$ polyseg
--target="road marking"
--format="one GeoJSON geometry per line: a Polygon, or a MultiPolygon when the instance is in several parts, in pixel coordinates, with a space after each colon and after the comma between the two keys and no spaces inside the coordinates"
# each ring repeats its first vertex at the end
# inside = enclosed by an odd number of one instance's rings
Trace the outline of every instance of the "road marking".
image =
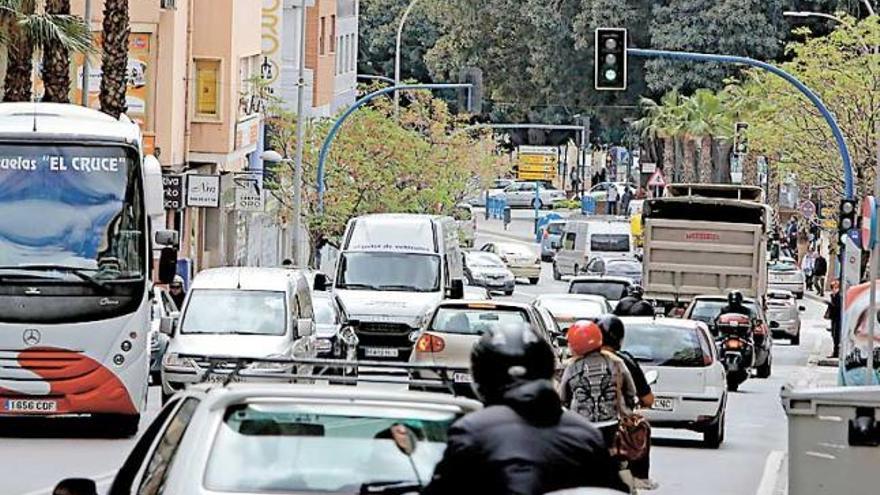
{"type": "Polygon", "coordinates": [[[782,466],[786,455],[785,451],[775,450],[768,455],[762,477],[756,495],[773,495],[775,491],[778,480],[781,474],[782,466]]]}

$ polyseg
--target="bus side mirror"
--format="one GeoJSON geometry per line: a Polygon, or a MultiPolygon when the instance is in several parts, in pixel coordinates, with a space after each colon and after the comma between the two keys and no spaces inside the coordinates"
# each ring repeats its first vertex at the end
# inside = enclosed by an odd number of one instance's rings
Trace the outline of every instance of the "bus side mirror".
{"type": "Polygon", "coordinates": [[[172,247],[164,247],[161,251],[158,267],[158,281],[164,284],[169,284],[172,282],[177,270],[177,260],[178,254],[176,249],[172,247]]]}
{"type": "Polygon", "coordinates": [[[464,299],[464,284],[462,279],[456,279],[452,281],[451,287],[448,291],[448,298],[453,299],[464,299]]]}
{"type": "Polygon", "coordinates": [[[176,327],[179,316],[163,316],[160,320],[160,324],[159,329],[160,333],[170,336],[172,335],[174,330],[176,327]]]}
{"type": "Polygon", "coordinates": [[[179,245],[179,233],[174,230],[159,230],[155,232],[154,239],[156,244],[162,246],[167,246],[171,247],[179,245]]]}

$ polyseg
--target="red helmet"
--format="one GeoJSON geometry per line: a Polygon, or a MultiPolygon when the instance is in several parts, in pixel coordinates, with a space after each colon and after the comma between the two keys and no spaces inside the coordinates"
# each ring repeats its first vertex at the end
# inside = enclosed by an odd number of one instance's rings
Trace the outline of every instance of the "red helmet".
{"type": "Polygon", "coordinates": [[[569,351],[575,356],[582,356],[595,351],[601,348],[603,343],[601,328],[594,322],[586,320],[581,320],[574,323],[568,330],[567,336],[569,351]]]}

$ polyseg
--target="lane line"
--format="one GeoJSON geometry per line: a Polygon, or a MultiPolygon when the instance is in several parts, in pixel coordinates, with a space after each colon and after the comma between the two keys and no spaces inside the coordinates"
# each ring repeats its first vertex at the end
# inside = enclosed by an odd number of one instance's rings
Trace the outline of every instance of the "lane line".
{"type": "Polygon", "coordinates": [[[781,474],[782,469],[782,465],[785,459],[786,453],[780,450],[774,450],[769,454],[765,463],[765,467],[762,476],[756,495],[774,495],[778,480],[781,474]]]}

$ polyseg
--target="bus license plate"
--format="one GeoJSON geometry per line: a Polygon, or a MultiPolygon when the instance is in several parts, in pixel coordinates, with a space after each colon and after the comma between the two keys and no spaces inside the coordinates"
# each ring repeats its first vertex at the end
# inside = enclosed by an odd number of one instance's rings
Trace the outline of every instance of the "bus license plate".
{"type": "Polygon", "coordinates": [[[241,377],[238,374],[230,379],[229,374],[211,374],[204,380],[208,383],[221,384],[225,384],[228,379],[230,383],[237,383],[242,381],[241,377]]]}
{"type": "Polygon", "coordinates": [[[384,348],[366,347],[365,350],[365,355],[369,357],[398,357],[399,351],[395,348],[384,348]]]}
{"type": "Polygon", "coordinates": [[[34,413],[42,413],[57,412],[57,401],[53,400],[14,399],[8,399],[4,401],[4,411],[7,412],[34,413]]]}
{"type": "Polygon", "coordinates": [[[673,411],[674,407],[674,400],[671,398],[655,398],[654,405],[653,403],[652,409],[663,411],[673,411]]]}

